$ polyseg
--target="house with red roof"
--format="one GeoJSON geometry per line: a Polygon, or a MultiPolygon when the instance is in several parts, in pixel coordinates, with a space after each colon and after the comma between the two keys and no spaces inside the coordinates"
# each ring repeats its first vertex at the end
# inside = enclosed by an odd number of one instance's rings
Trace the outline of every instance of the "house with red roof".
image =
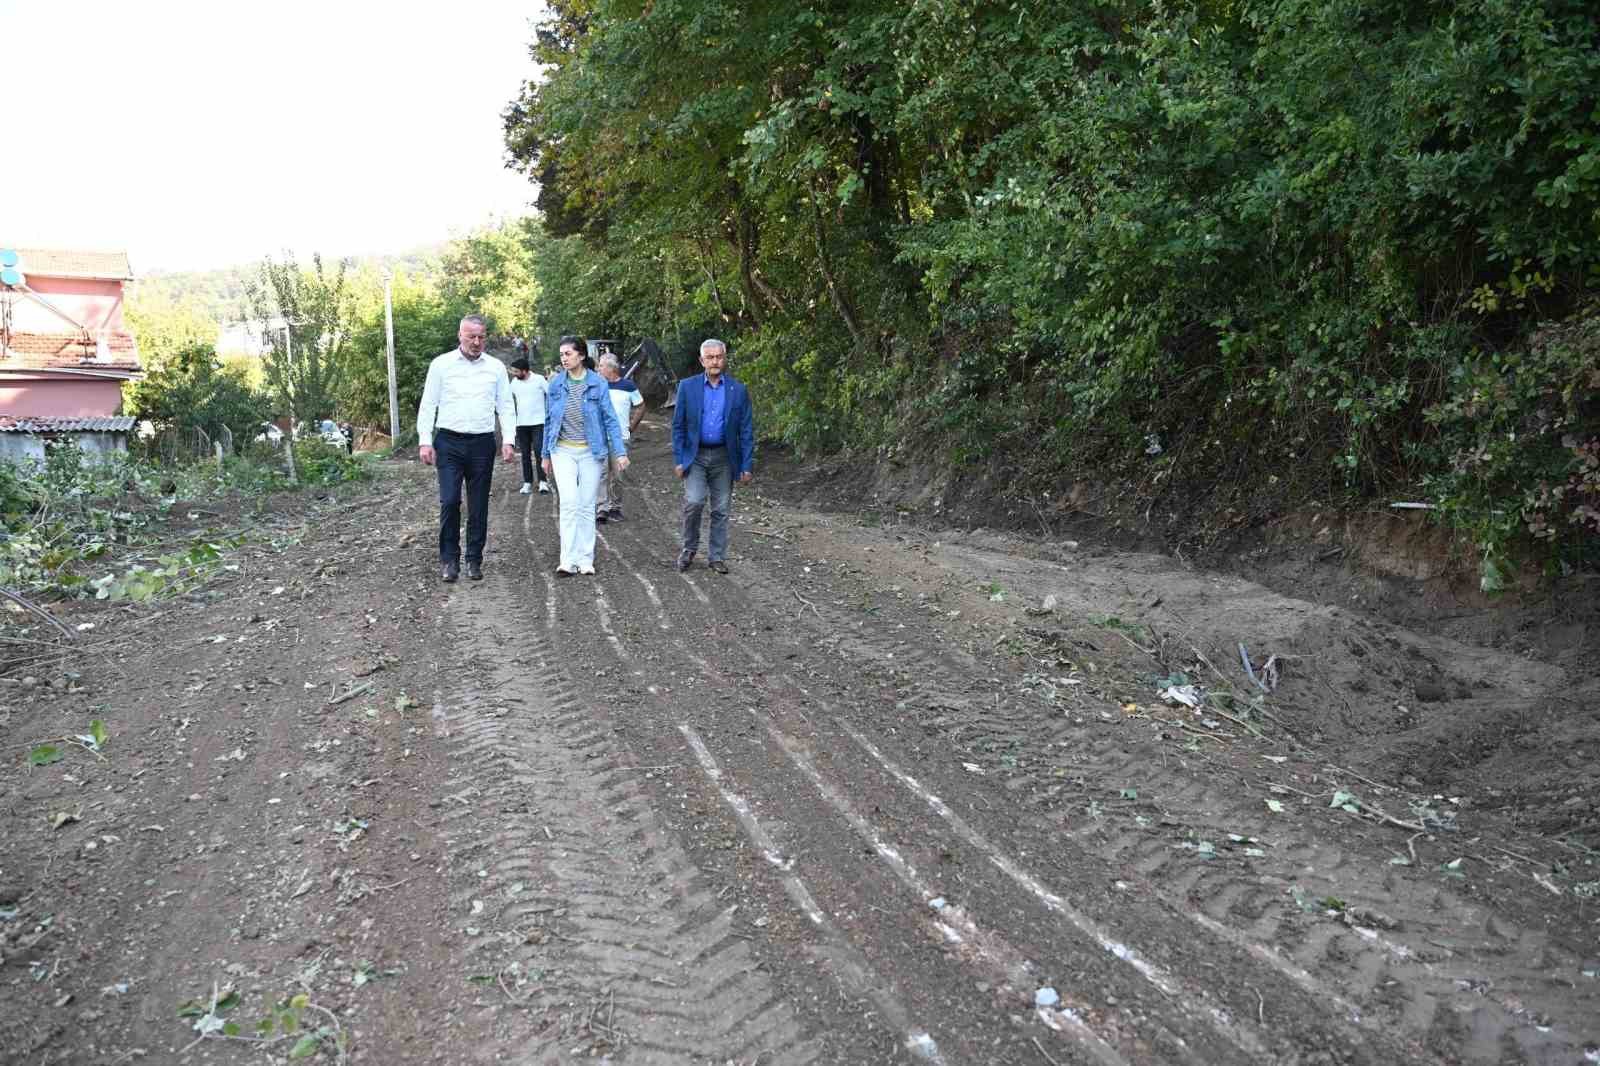
{"type": "Polygon", "coordinates": [[[134,419],[120,414],[122,384],[141,373],[135,341],[124,320],[124,290],[132,275],[127,253],[15,248],[15,263],[0,282],[0,455],[43,455],[43,439],[67,435],[91,452],[123,447],[134,419]]]}

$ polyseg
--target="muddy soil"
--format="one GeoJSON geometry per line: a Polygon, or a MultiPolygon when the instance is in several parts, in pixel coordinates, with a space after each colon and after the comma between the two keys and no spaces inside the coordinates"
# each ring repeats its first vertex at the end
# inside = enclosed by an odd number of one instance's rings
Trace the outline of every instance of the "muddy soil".
{"type": "Polygon", "coordinates": [[[264,521],[205,590],[155,605],[58,604],[57,616],[80,636],[70,660],[0,679],[7,750],[0,795],[0,1061],[22,1063],[552,1063],[586,1059],[624,1063],[1567,1063],[1600,1060],[1600,882],[1594,682],[1575,660],[1465,639],[1471,629],[1397,625],[1379,612],[1123,549],[905,522],[890,508],[817,509],[815,471],[780,465],[737,494],[729,574],[672,568],[678,498],[660,418],[641,427],[625,492],[626,521],[602,526],[595,578],[557,578],[553,497],[519,495],[511,467],[497,471],[485,581],[438,582],[430,472],[409,463],[386,467],[376,484],[292,502],[264,521]],[[98,717],[110,733],[101,753],[68,743],[61,762],[29,766],[31,744],[85,733],[98,717]]]}

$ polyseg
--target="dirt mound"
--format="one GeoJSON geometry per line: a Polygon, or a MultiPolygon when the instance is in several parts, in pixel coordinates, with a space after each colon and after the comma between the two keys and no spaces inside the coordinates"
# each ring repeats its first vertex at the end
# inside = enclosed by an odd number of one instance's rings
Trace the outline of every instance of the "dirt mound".
{"type": "MultiPolygon", "coordinates": [[[[1119,508],[1106,488],[1079,484],[1056,491],[892,459],[800,461],[785,451],[764,453],[764,473],[803,504],[873,524],[917,521],[969,542],[1028,543],[1029,550],[1058,559],[1091,557],[1114,549],[1137,552],[1115,567],[1121,589],[1090,573],[1062,607],[1081,609],[1121,596],[1127,621],[1147,628],[1169,662],[1185,660],[1199,674],[1212,674],[1211,660],[1239,675],[1241,643],[1257,665],[1275,656],[1282,683],[1273,696],[1278,713],[1296,734],[1345,752],[1351,763],[1420,794],[1471,795],[1548,833],[1599,848],[1600,692],[1584,678],[1600,633],[1600,575],[1576,575],[1551,583],[1529,573],[1510,594],[1491,600],[1478,591],[1475,576],[1445,535],[1416,510],[1297,513],[1217,539],[1205,562],[1238,580],[1189,568],[1183,553],[1153,554],[1172,545],[1170,526],[1119,508]],[[1212,649],[1203,662],[1194,655],[1200,642],[1212,649]]],[[[1229,680],[1244,699],[1253,694],[1245,677],[1229,680]]]]}

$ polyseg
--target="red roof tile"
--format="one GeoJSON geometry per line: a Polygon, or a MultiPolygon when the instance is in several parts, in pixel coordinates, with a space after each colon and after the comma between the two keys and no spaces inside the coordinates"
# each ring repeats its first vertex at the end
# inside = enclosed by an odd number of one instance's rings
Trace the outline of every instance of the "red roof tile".
{"type": "Polygon", "coordinates": [[[103,361],[97,359],[97,346],[93,337],[82,333],[69,334],[14,332],[0,359],[0,370],[32,368],[76,368],[83,367],[122,370],[139,370],[139,363],[134,338],[126,332],[114,332],[105,336],[111,359],[103,361]]]}
{"type": "Polygon", "coordinates": [[[17,268],[25,275],[98,279],[131,280],[133,276],[127,253],[123,251],[81,251],[23,248],[16,248],[20,261],[17,268]]]}

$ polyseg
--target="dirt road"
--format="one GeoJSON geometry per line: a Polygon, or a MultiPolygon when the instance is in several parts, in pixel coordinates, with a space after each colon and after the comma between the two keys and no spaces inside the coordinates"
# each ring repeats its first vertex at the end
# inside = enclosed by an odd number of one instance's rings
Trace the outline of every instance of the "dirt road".
{"type": "MultiPolygon", "coordinates": [[[[1056,1063],[1575,1063],[1600,1061],[1600,867],[1588,786],[1561,832],[1533,833],[1503,794],[1451,792],[1427,760],[1387,764],[1351,744],[1394,721],[1544,706],[1574,685],[1561,666],[1450,641],[1144,555],[889,525],[801,509],[770,479],[738,494],[730,575],[672,569],[678,496],[656,417],[638,438],[623,522],[602,526],[596,578],[557,579],[552,497],[520,497],[511,468],[498,470],[484,582],[437,582],[430,472],[397,464],[378,481],[258,525],[236,565],[205,592],[152,608],[70,605],[63,618],[97,624],[71,679],[8,677],[0,694],[8,751],[0,807],[0,1046],[5,1062],[95,1064],[314,1061],[372,1063],[1056,1063]],[[93,717],[107,723],[105,749],[29,768],[29,743],[83,732],[93,717]]],[[[1579,782],[1595,763],[1593,723],[1571,734],[1579,782]]]]}

